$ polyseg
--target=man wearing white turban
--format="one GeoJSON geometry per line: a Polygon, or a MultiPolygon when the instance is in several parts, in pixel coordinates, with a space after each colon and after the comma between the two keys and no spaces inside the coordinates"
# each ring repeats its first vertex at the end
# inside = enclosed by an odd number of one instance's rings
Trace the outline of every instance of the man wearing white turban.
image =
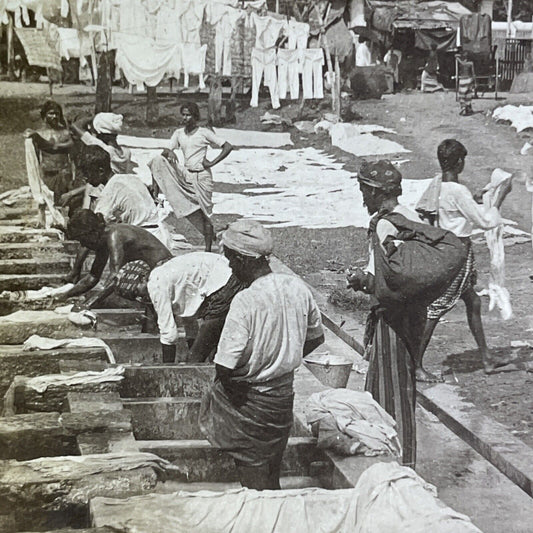
{"type": "Polygon", "coordinates": [[[294,370],[301,364],[303,356],[308,354],[324,341],[320,312],[309,289],[301,279],[296,276],[272,272],[266,257],[272,253],[273,244],[270,232],[255,221],[239,220],[229,226],[222,238],[224,251],[234,275],[249,286],[234,296],[222,332],[215,357],[216,379],[201,406],[200,427],[211,443],[233,455],[242,486],[259,490],[280,488],[279,480],[282,455],[287,443],[293,417],[293,388],[294,370]]]}
{"type": "Polygon", "coordinates": [[[79,137],[82,142],[87,145],[97,145],[109,153],[111,160],[111,168],[115,174],[131,174],[136,165],[131,159],[131,152],[128,148],[120,146],[117,141],[117,136],[122,131],[123,121],[123,115],[112,113],[106,113],[102,112],[97,114],[93,119],[89,119],[85,118],[75,122],[71,127],[72,132],[79,137]],[[94,134],[87,130],[91,126],[94,134]]]}

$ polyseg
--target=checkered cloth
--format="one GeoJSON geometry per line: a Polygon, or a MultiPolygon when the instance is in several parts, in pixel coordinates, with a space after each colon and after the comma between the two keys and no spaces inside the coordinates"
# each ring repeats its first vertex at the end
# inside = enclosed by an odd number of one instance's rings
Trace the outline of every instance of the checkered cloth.
{"type": "Polygon", "coordinates": [[[151,270],[148,264],[141,260],[129,262],[120,269],[117,275],[115,290],[118,295],[129,300],[139,300],[144,301],[149,298],[146,287],[146,284],[151,270]]]}
{"type": "Polygon", "coordinates": [[[466,290],[475,286],[477,279],[477,275],[475,259],[470,239],[468,239],[468,256],[461,270],[450,284],[443,295],[430,304],[427,311],[427,319],[439,319],[456,305],[458,301],[466,290]]]}

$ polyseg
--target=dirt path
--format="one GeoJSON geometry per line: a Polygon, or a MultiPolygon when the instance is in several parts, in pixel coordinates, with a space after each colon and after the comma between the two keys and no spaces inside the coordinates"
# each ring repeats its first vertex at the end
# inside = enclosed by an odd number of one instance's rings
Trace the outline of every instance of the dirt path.
{"type": "MultiPolygon", "coordinates": [[[[493,169],[499,167],[518,173],[513,190],[505,204],[504,215],[517,222],[520,228],[530,231],[531,195],[526,192],[521,172],[531,169],[531,158],[518,155],[525,139],[507,125],[495,123],[489,114],[494,107],[508,103],[520,103],[521,97],[498,101],[486,99],[474,101],[474,108],[480,112],[470,117],[460,117],[454,95],[450,93],[422,94],[414,93],[388,96],[379,101],[357,102],[357,109],[362,117],[361,123],[383,125],[396,131],[397,135],[383,134],[412,151],[401,158],[410,160],[401,166],[404,177],[415,179],[430,178],[437,172],[436,147],[444,138],[453,137],[464,143],[469,151],[464,175],[471,190],[477,190],[486,184],[493,169]]],[[[464,310],[461,303],[437,328],[425,358],[429,368],[442,371],[447,380],[460,385],[464,395],[486,413],[508,426],[518,437],[533,446],[533,400],[531,396],[532,374],[523,372],[487,376],[482,372],[480,361],[467,325],[464,310]]],[[[323,304],[338,324],[361,340],[368,300],[345,290],[343,270],[350,264],[364,263],[367,255],[366,231],[358,228],[314,229],[291,227],[273,229],[278,257],[323,293],[323,304]]],[[[24,157],[21,134],[28,127],[35,128],[40,125],[39,107],[46,98],[47,86],[22,86],[23,95],[10,84],[0,84],[0,142],[0,189],[4,190],[25,183],[24,157]]],[[[514,245],[507,249],[507,277],[516,317],[504,323],[496,312],[488,313],[484,302],[484,320],[489,346],[501,353],[511,352],[511,341],[533,339],[533,318],[530,311],[533,288],[529,277],[533,269],[531,243],[514,245]]],[[[148,129],[143,123],[145,97],[121,93],[114,98],[115,111],[124,114],[128,134],[168,137],[178,123],[179,102],[196,96],[164,97],[160,99],[161,126],[148,129]]],[[[357,170],[360,159],[331,147],[328,136],[304,135],[292,128],[291,134],[296,147],[312,146],[330,152],[350,170],[357,170]]],[[[73,88],[57,89],[56,99],[65,106],[66,114],[72,119],[81,112],[90,113],[94,104],[90,89],[84,89],[85,94],[73,94],[73,88]]],[[[251,109],[243,102],[236,127],[243,129],[263,129],[258,118],[269,108],[265,101],[258,109],[251,109]]],[[[488,257],[485,244],[475,244],[481,286],[486,286],[488,273],[488,257]]],[[[285,106],[279,113],[294,119],[297,106],[285,106]]],[[[181,229],[195,244],[202,240],[184,225],[181,229]]],[[[329,109],[324,106],[307,109],[311,118],[329,109]]],[[[217,225],[222,226],[234,217],[230,215],[216,218],[217,225]]],[[[523,348],[518,355],[524,360],[531,359],[531,350],[523,348]]],[[[218,186],[219,191],[231,192],[231,186],[218,186]]],[[[205,113],[205,97],[202,103],[205,113]]]]}

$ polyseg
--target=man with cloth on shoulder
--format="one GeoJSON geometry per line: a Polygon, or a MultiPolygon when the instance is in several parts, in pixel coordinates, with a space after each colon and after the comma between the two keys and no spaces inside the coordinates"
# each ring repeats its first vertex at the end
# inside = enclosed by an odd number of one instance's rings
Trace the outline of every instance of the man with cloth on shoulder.
{"type": "Polygon", "coordinates": [[[294,370],[302,363],[302,358],[324,342],[320,312],[309,289],[301,279],[296,276],[272,272],[267,259],[272,252],[273,244],[270,232],[256,221],[240,220],[229,226],[222,236],[224,251],[234,275],[249,286],[234,297],[229,310],[215,356],[216,379],[201,405],[200,427],[211,443],[234,457],[241,485],[258,490],[281,488],[279,480],[282,456],[287,444],[293,420],[293,390],[294,370]]]}

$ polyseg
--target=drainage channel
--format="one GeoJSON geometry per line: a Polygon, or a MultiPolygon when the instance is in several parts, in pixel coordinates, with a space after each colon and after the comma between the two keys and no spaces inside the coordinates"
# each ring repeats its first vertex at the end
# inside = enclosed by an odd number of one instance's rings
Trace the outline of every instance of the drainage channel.
{"type": "MultiPolygon", "coordinates": [[[[205,364],[161,364],[159,338],[155,334],[143,332],[143,317],[140,309],[118,308],[96,310],[100,324],[97,330],[81,330],[48,309],[39,309],[33,303],[0,306],[2,315],[26,308],[25,316],[7,321],[0,317],[0,338],[5,345],[0,347],[0,394],[4,399],[0,431],[0,533],[11,531],[58,531],[67,528],[84,528],[95,533],[106,529],[92,529],[103,516],[98,505],[90,505],[95,498],[107,497],[116,499],[119,514],[121,499],[182,491],[192,492],[205,489],[220,491],[239,487],[233,462],[228,456],[212,447],[203,437],[197,423],[201,398],[213,378],[213,366],[205,364]],[[24,351],[21,344],[34,333],[58,339],[93,335],[104,340],[113,352],[115,363],[111,364],[104,347],[69,347],[47,350],[24,351]]],[[[282,488],[320,487],[334,489],[353,487],[366,468],[384,459],[355,456],[342,458],[318,449],[306,426],[304,405],[311,393],[325,389],[308,370],[302,367],[295,374],[295,421],[282,465],[282,488]]],[[[56,232],[23,229],[0,215],[0,260],[0,286],[2,290],[20,290],[36,288],[60,278],[66,270],[76,249],[76,244],[60,240],[56,232]]],[[[327,345],[336,353],[356,354],[337,337],[327,332],[327,345]]],[[[184,361],[187,347],[183,336],[178,346],[178,360],[184,361]]],[[[442,423],[431,427],[433,437],[438,436],[442,423]]]]}

